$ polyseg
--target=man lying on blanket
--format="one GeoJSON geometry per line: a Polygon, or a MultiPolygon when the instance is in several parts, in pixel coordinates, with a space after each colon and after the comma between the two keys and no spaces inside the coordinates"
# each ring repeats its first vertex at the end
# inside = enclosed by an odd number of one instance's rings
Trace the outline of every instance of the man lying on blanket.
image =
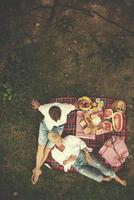
{"type": "Polygon", "coordinates": [[[48,133],[51,131],[56,132],[60,134],[62,134],[64,127],[64,125],[67,121],[67,117],[70,112],[78,108],[78,104],[77,100],[72,106],[72,104],[53,102],[55,103],[50,103],[42,105],[40,103],[38,100],[32,100],[31,105],[32,103],[33,108],[40,111],[44,116],[44,118],[40,124],[38,142],[38,148],[36,158],[36,165],[33,171],[31,180],[33,184],[37,183],[39,177],[41,173],[41,171],[40,169],[44,162],[46,160],[51,149],[54,145],[54,144],[49,141],[48,138],[48,133]]]}
{"type": "Polygon", "coordinates": [[[49,132],[48,137],[51,142],[55,144],[55,147],[51,150],[52,156],[58,163],[64,166],[64,170],[67,171],[72,166],[81,174],[82,174],[100,183],[100,182],[105,181],[109,181],[113,179],[122,185],[125,186],[127,185],[127,182],[116,175],[114,171],[110,169],[105,166],[94,157],[87,149],[87,147],[84,141],[77,137],[72,135],[69,135],[63,138],[58,134],[53,132],[49,132]]]}

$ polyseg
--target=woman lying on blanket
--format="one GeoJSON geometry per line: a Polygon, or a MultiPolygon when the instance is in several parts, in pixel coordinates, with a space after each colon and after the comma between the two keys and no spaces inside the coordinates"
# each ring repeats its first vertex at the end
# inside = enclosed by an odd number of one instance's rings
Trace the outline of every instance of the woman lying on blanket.
{"type": "Polygon", "coordinates": [[[49,140],[56,145],[55,146],[52,150],[51,153],[52,153],[52,157],[60,164],[64,166],[64,170],[67,171],[72,166],[81,174],[82,174],[100,183],[100,182],[105,181],[109,181],[112,179],[116,180],[119,183],[124,186],[127,186],[127,182],[116,175],[114,171],[110,169],[105,166],[100,162],[90,153],[89,152],[86,145],[84,141],[77,137],[72,135],[69,135],[63,138],[58,134],[56,133],[50,132],[48,135],[49,140]]]}

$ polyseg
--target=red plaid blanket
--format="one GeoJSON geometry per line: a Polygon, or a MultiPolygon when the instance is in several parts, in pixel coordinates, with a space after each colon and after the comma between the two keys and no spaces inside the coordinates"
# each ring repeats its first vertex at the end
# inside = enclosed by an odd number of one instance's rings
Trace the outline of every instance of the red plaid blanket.
{"type": "MultiPolygon", "coordinates": [[[[87,138],[82,138],[82,140],[84,140],[86,142],[87,146],[93,148],[93,152],[97,155],[95,156],[99,156],[98,153],[99,149],[103,146],[104,142],[108,139],[112,137],[110,136],[117,135],[125,138],[123,139],[126,140],[126,113],[124,113],[123,116],[123,129],[119,132],[117,133],[114,131],[100,135],[96,136],[96,138],[95,140],[85,139],[87,138]]],[[[67,122],[64,127],[64,130],[62,135],[63,137],[71,134],[74,135],[75,135],[76,127],[76,123],[77,111],[73,111],[68,115],[68,118],[67,122]]],[[[69,103],[73,104],[76,100],[78,98],[74,97],[61,97],[59,98],[51,99],[50,103],[51,102],[69,103]]],[[[63,172],[63,167],[57,163],[53,158],[52,160],[51,154],[52,153],[50,153],[47,160],[46,161],[52,169],[58,170],[62,170],[63,172]]],[[[101,98],[99,99],[104,101],[104,109],[109,108],[111,108],[111,106],[114,101],[113,99],[105,98],[101,98]]],[[[113,168],[114,171],[117,171],[124,167],[124,165],[122,165],[119,167],[113,168]]],[[[73,167],[68,171],[71,172],[76,172],[74,168],[73,167]]],[[[94,97],[90,97],[93,102],[96,98],[94,97]]]]}

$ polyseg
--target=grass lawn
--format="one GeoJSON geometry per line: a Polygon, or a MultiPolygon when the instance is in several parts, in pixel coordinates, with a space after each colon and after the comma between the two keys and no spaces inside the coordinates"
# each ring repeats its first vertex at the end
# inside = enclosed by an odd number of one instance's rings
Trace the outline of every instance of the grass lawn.
{"type": "Polygon", "coordinates": [[[21,200],[54,200],[58,199],[71,200],[129,200],[133,199],[134,193],[134,172],[133,168],[134,164],[134,136],[133,132],[134,128],[133,118],[134,108],[134,44],[133,8],[134,5],[132,0],[127,1],[83,0],[31,0],[27,1],[13,0],[5,0],[0,8],[0,17],[2,21],[0,35],[0,140],[0,200],[10,200],[14,199],[21,200]],[[109,183],[103,183],[99,184],[79,174],[65,173],[57,171],[53,171],[43,166],[43,173],[39,181],[36,185],[31,185],[31,172],[34,167],[36,153],[39,123],[43,117],[39,112],[35,111],[31,108],[31,99],[38,98],[43,104],[53,97],[72,96],[80,97],[84,95],[99,97],[105,97],[118,99],[122,99],[127,102],[127,144],[130,155],[126,162],[126,169],[118,173],[128,180],[128,186],[124,188],[113,181],[109,183]]]}

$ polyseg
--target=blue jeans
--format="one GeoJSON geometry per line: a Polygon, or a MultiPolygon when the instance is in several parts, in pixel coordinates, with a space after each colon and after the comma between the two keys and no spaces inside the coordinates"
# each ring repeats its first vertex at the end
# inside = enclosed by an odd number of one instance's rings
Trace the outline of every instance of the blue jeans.
{"type": "Polygon", "coordinates": [[[116,175],[114,171],[110,169],[105,166],[104,165],[104,164],[97,160],[94,155],[90,153],[91,157],[91,163],[88,164],[86,161],[85,157],[85,153],[82,151],[80,151],[80,152],[77,159],[73,165],[73,166],[79,173],[88,177],[98,182],[101,182],[103,179],[103,175],[108,176],[112,178],[114,178],[116,175]]]}
{"type": "Polygon", "coordinates": [[[42,121],[40,124],[39,130],[38,143],[38,144],[42,146],[46,146],[50,148],[51,148],[55,145],[53,143],[48,140],[48,133],[51,131],[57,133],[61,135],[63,131],[64,127],[64,125],[59,127],[55,126],[51,129],[53,130],[49,130],[43,120],[42,121]]]}

